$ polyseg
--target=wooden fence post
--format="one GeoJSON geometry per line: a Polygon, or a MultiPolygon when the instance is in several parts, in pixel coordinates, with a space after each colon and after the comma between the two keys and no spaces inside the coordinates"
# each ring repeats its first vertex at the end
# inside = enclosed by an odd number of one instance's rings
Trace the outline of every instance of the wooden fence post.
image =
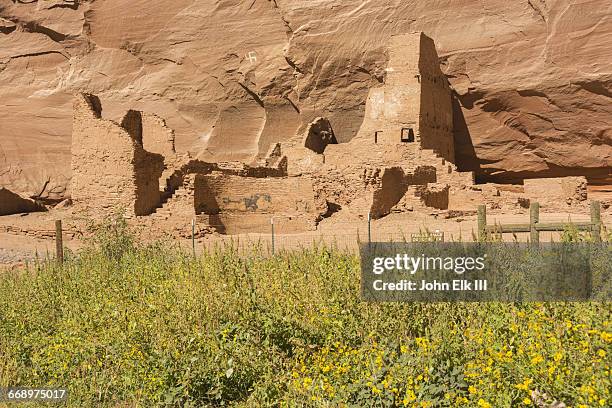
{"type": "Polygon", "coordinates": [[[367,220],[368,224],[368,243],[370,246],[372,241],[371,236],[371,214],[372,213],[368,212],[367,220]]]}
{"type": "Polygon", "coordinates": [[[196,256],[195,243],[195,219],[192,219],[191,239],[192,243],[192,253],[194,257],[196,256]]]}
{"type": "Polygon", "coordinates": [[[56,260],[61,264],[63,264],[64,259],[63,248],[62,225],[62,221],[60,220],[56,220],[55,222],[56,234],[56,260]]]}
{"type": "Polygon", "coordinates": [[[485,241],[487,236],[487,230],[486,209],[486,205],[479,205],[477,215],[478,213],[478,240],[481,241],[485,241]]]}
{"type": "Polygon", "coordinates": [[[275,237],[274,220],[273,215],[270,220],[271,226],[271,250],[273,257],[275,254],[275,237]]]}
{"type": "Polygon", "coordinates": [[[591,201],[591,214],[592,232],[593,238],[595,242],[601,242],[601,216],[600,201],[591,201]]]}
{"type": "Polygon", "coordinates": [[[539,243],[539,232],[536,227],[536,225],[539,221],[539,212],[540,206],[538,202],[534,202],[530,204],[530,237],[531,243],[539,243]]]}

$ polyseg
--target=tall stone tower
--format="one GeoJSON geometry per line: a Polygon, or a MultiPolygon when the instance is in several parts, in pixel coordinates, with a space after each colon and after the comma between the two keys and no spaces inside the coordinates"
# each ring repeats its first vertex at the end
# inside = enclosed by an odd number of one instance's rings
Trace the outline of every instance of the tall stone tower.
{"type": "Polygon", "coordinates": [[[416,33],[398,35],[391,38],[388,48],[389,59],[386,78],[383,86],[371,89],[367,100],[364,121],[359,133],[359,138],[379,144],[415,143],[422,149],[430,149],[454,163],[453,117],[451,93],[447,79],[440,69],[438,56],[432,39],[420,32],[416,33]]]}

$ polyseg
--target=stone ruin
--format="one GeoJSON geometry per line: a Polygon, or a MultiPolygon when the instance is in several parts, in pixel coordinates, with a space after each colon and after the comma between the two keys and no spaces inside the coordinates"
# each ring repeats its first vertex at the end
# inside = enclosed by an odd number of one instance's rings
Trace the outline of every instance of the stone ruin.
{"type": "Polygon", "coordinates": [[[146,151],[143,146],[143,116],[140,112],[130,111],[126,114],[121,124],[101,118],[102,108],[98,97],[83,94],[75,98],[74,107],[71,159],[72,176],[70,189],[73,203],[93,213],[102,214],[119,207],[123,209],[127,216],[143,216],[152,214],[160,201],[159,180],[164,169],[164,159],[162,155],[146,151]]]}
{"type": "MultiPolygon", "coordinates": [[[[71,192],[75,210],[102,217],[112,209],[122,206],[127,217],[136,217],[143,222],[164,225],[180,234],[190,233],[189,223],[196,219],[198,233],[215,232],[229,234],[269,231],[271,219],[279,219],[279,233],[313,231],[322,219],[341,211],[363,217],[369,214],[375,219],[397,212],[444,210],[469,204],[471,209],[488,200],[497,205],[506,198],[520,206],[530,193],[539,194],[538,181],[527,181],[524,188],[510,189],[475,185],[473,172],[458,172],[455,162],[453,131],[452,96],[448,81],[440,69],[434,42],[422,33],[393,36],[388,49],[389,59],[384,84],[369,91],[362,126],[356,136],[347,143],[338,143],[331,122],[323,117],[315,118],[300,135],[287,134],[281,143],[272,143],[267,154],[239,162],[204,161],[175,153],[174,134],[158,116],[130,110],[119,124],[102,118],[100,101],[94,95],[78,95],[75,100],[72,146],[72,177],[71,192]]],[[[579,195],[579,200],[585,199],[584,189],[568,181],[559,183],[559,194],[579,195]]]]}

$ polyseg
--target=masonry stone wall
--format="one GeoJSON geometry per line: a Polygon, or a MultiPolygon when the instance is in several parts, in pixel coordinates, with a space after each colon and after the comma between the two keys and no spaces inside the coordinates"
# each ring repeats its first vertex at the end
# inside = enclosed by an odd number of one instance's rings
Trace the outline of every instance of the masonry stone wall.
{"type": "Polygon", "coordinates": [[[423,149],[431,149],[448,160],[454,161],[454,147],[451,91],[447,79],[440,70],[438,57],[433,40],[421,33],[392,36],[388,47],[389,59],[384,86],[371,89],[366,104],[364,120],[357,138],[370,143],[385,144],[416,143],[423,149]]]}
{"type": "Polygon", "coordinates": [[[196,214],[206,214],[217,217],[210,217],[218,222],[225,233],[240,231],[263,232],[268,232],[270,228],[270,220],[272,216],[282,219],[294,221],[294,228],[306,230],[314,228],[316,219],[325,211],[315,198],[313,183],[309,177],[272,177],[266,178],[248,177],[226,174],[217,171],[210,174],[201,174],[196,176],[194,188],[194,204],[196,214]]]}
{"type": "Polygon", "coordinates": [[[142,127],[139,123],[139,115],[134,112],[128,113],[122,122],[125,128],[114,122],[100,118],[102,110],[99,99],[92,95],[81,94],[75,97],[74,106],[71,166],[72,170],[71,189],[71,197],[75,205],[101,216],[122,207],[128,216],[150,214],[159,203],[159,178],[163,170],[163,157],[145,151],[142,146],[142,127]]]}
{"type": "Polygon", "coordinates": [[[452,94],[447,79],[440,69],[440,63],[433,40],[425,35],[420,35],[420,46],[419,71],[421,87],[420,101],[419,129],[421,148],[426,149],[432,149],[447,160],[455,161],[454,147],[452,94]]]}
{"type": "Polygon", "coordinates": [[[378,219],[390,213],[391,209],[396,205],[403,196],[407,189],[406,178],[402,169],[397,167],[384,169],[380,178],[380,184],[374,191],[372,195],[372,204],[370,210],[371,217],[374,219],[378,219]]]}
{"type": "Polygon", "coordinates": [[[165,120],[155,114],[142,112],[141,117],[142,131],[143,137],[142,144],[145,151],[159,154],[167,158],[173,157],[176,153],[175,146],[175,134],[173,129],[167,127],[165,120]]]}
{"type": "Polygon", "coordinates": [[[527,198],[546,204],[565,204],[569,205],[581,202],[587,200],[587,181],[585,177],[581,176],[577,177],[546,178],[534,179],[528,179],[524,180],[524,192],[527,198]]]}

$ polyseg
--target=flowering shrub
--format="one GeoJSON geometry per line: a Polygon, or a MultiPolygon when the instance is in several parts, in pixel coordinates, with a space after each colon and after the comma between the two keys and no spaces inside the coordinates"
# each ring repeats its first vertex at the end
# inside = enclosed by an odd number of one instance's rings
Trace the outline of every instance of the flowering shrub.
{"type": "MultiPolygon", "coordinates": [[[[453,312],[449,306],[441,316],[440,323],[433,325],[425,337],[394,338],[369,336],[357,348],[338,342],[330,343],[314,353],[307,352],[300,356],[293,370],[289,391],[293,398],[342,405],[362,405],[373,402],[378,406],[436,407],[473,406],[483,407],[532,406],[541,394],[579,407],[608,406],[610,395],[610,345],[612,341],[612,328],[608,319],[593,325],[596,315],[584,315],[586,309],[595,312],[599,309],[594,305],[587,307],[576,304],[534,304],[518,306],[492,304],[478,306],[458,305],[453,312]],[[456,313],[467,312],[460,321],[456,313]]],[[[599,310],[609,317],[609,308],[599,310]]]]}
{"type": "Polygon", "coordinates": [[[230,248],[221,248],[196,258],[163,245],[137,246],[132,239],[121,238],[118,246],[107,240],[67,260],[61,267],[53,263],[38,263],[26,271],[0,273],[0,386],[66,386],[69,390],[68,406],[123,407],[277,406],[474,407],[541,406],[542,401],[558,401],[573,407],[610,407],[610,361],[612,337],[610,303],[488,304],[369,304],[359,300],[359,258],[325,247],[266,257],[255,247],[247,257],[230,248]]]}

